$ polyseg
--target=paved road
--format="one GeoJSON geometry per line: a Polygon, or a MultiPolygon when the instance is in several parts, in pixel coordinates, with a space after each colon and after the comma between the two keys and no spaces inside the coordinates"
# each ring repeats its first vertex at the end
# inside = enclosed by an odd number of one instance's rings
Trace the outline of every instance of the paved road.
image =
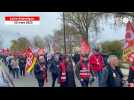
{"type": "MultiPolygon", "coordinates": [[[[33,77],[35,76],[30,76],[30,75],[26,77],[20,77],[20,79],[16,79],[14,80],[15,82],[16,87],[38,87],[38,84],[35,78],[33,77]]],[[[49,71],[48,76],[48,83],[45,84],[45,87],[51,87],[52,81],[51,77],[51,73],[49,71]]],[[[77,86],[80,87],[80,84],[78,80],[76,79],[75,79],[77,86]]],[[[55,86],[58,87],[59,87],[59,85],[57,81],[55,86]]]]}
{"type": "MultiPolygon", "coordinates": [[[[33,76],[31,75],[29,75],[25,77],[21,77],[18,79],[14,79],[14,80],[16,87],[38,87],[38,84],[33,74],[33,76]]],[[[49,71],[48,74],[48,83],[45,84],[45,87],[51,87],[52,81],[51,77],[51,73],[49,71]]],[[[75,78],[76,86],[79,87],[81,86],[80,83],[76,77],[75,75],[75,78]]],[[[123,75],[128,75],[128,69],[122,69],[122,72],[125,74],[123,75]]],[[[96,87],[96,86],[95,82],[91,87],[96,87]]],[[[56,81],[56,87],[59,87],[59,85],[56,81]]],[[[6,65],[5,68],[7,69],[6,65]]]]}
{"type": "MultiPolygon", "coordinates": [[[[33,77],[35,76],[30,76],[30,75],[26,77],[20,77],[20,79],[16,79],[14,80],[15,82],[16,87],[38,87],[38,84],[35,78],[33,77]]],[[[45,84],[45,87],[51,87],[52,81],[51,77],[51,73],[49,71],[48,76],[48,83],[45,84]]],[[[128,70],[126,69],[122,69],[122,71],[126,76],[128,74],[128,70]]],[[[76,86],[79,87],[80,87],[80,84],[76,77],[75,78],[76,86]]],[[[56,87],[59,87],[59,85],[56,81],[56,87]]],[[[95,87],[96,86],[95,83],[90,87],[95,87]]]]}

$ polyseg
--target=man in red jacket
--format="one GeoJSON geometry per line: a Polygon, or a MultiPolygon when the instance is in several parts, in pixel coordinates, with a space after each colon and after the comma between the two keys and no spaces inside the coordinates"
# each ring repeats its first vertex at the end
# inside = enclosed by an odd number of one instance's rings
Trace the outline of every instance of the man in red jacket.
{"type": "Polygon", "coordinates": [[[98,80],[98,81],[99,85],[98,83],[99,87],[101,85],[102,71],[104,66],[104,62],[103,57],[99,51],[99,49],[95,49],[94,48],[93,53],[89,58],[90,65],[92,70],[93,70],[94,74],[98,80]]]}

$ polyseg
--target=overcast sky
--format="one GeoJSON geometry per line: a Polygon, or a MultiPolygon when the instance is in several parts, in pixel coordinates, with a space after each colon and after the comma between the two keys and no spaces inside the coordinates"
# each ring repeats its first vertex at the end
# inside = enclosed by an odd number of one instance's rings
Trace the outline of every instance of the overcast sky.
{"type": "MultiPolygon", "coordinates": [[[[46,35],[50,34],[52,35],[54,30],[59,29],[60,29],[61,25],[62,22],[59,20],[61,12],[0,12],[0,35],[2,38],[4,43],[3,44],[4,47],[8,47],[10,46],[10,42],[12,39],[16,39],[21,36],[25,36],[29,38],[32,38],[32,36],[39,35],[43,37],[46,35]],[[41,20],[40,21],[40,25],[28,25],[30,26],[24,25],[5,25],[4,22],[4,16],[10,16],[8,15],[15,16],[40,16],[41,20]]],[[[111,28],[110,24],[114,23],[113,18],[109,18],[108,22],[104,22],[102,19],[101,25],[104,29],[101,33],[100,37],[99,35],[99,40],[102,41],[108,40],[123,39],[125,32],[125,27],[122,27],[115,30],[112,28],[111,28]]]]}
{"type": "Polygon", "coordinates": [[[34,36],[39,35],[43,37],[46,35],[50,34],[52,35],[54,30],[56,29],[60,29],[61,21],[59,20],[61,12],[0,12],[0,34],[2,37],[4,41],[4,47],[9,47],[10,43],[11,40],[14,39],[18,38],[20,36],[25,36],[29,38],[32,38],[34,36]],[[14,16],[40,16],[40,25],[5,25],[4,22],[4,16],[11,16],[9,15],[14,16]],[[7,36],[6,38],[4,37],[7,36]]]}

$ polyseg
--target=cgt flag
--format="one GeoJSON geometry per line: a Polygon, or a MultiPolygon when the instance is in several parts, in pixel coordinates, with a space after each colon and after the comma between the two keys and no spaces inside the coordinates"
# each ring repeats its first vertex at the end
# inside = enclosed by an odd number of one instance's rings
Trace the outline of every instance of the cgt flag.
{"type": "MultiPolygon", "coordinates": [[[[130,61],[131,58],[128,58],[132,56],[130,55],[133,54],[134,50],[134,28],[130,21],[129,20],[126,26],[126,28],[125,41],[123,51],[123,56],[122,56],[124,61],[130,61]]],[[[131,59],[131,61],[132,61],[132,60],[131,59]]]]}
{"type": "Polygon", "coordinates": [[[26,58],[27,56],[26,65],[26,69],[25,67],[26,72],[30,73],[34,67],[35,64],[37,59],[36,60],[36,56],[35,58],[34,55],[31,49],[29,47],[26,51],[26,58]]]}
{"type": "MultiPolygon", "coordinates": [[[[82,37],[80,40],[80,47],[81,45],[80,49],[80,53],[81,55],[85,54],[89,54],[90,50],[90,46],[88,42],[82,37]]],[[[80,56],[80,59],[82,59],[82,56],[80,56]]]]}

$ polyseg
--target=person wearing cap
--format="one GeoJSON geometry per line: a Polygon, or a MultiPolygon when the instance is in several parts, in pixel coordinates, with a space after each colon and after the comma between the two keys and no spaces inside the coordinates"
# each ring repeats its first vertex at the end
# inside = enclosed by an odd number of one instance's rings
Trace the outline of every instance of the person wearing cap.
{"type": "Polygon", "coordinates": [[[81,58],[77,65],[76,64],[76,68],[75,72],[77,77],[80,82],[82,87],[88,87],[89,83],[89,79],[91,78],[91,70],[88,59],[88,54],[82,54],[81,58]]]}

